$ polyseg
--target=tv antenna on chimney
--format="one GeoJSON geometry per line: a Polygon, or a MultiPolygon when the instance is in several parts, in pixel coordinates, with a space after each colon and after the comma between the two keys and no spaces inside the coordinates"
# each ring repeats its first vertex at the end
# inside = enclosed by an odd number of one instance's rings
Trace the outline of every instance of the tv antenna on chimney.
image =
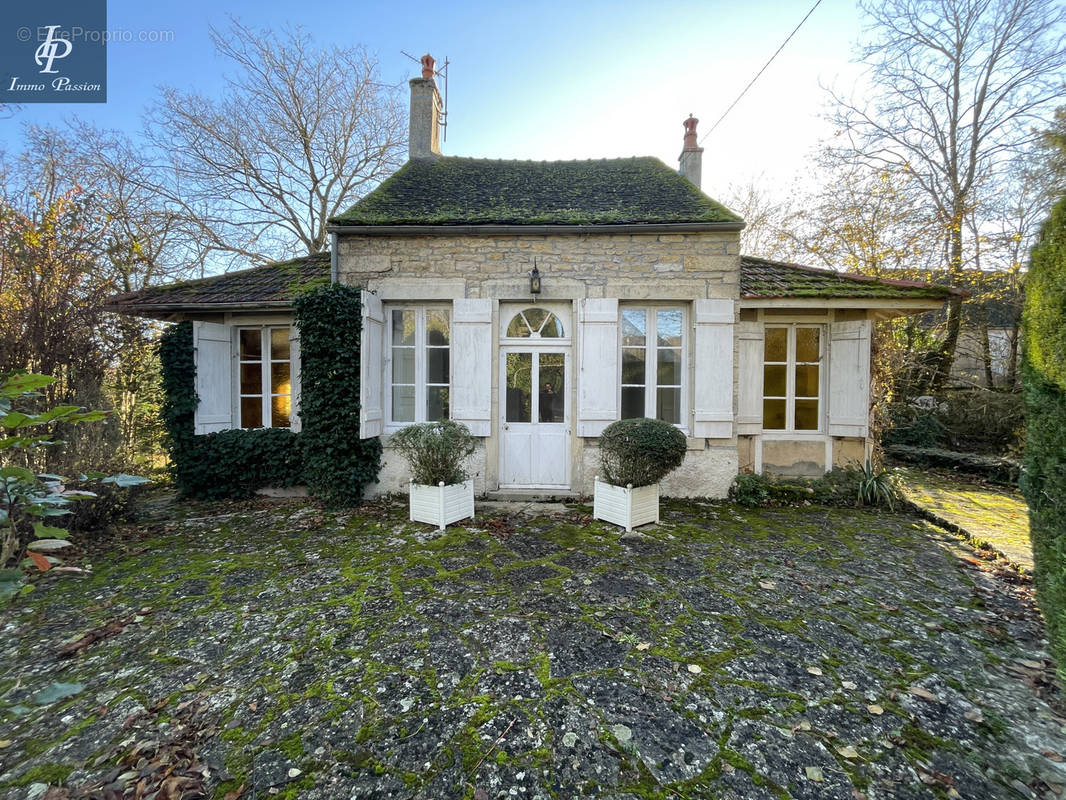
{"type": "MultiPolygon", "coordinates": [[[[443,142],[446,141],[448,97],[448,70],[450,62],[447,56],[446,56],[440,69],[434,69],[433,74],[443,79],[444,85],[443,107],[438,109],[443,142]]],[[[413,61],[421,65],[423,63],[421,58],[415,57],[405,51],[401,50],[401,53],[413,61]]]]}

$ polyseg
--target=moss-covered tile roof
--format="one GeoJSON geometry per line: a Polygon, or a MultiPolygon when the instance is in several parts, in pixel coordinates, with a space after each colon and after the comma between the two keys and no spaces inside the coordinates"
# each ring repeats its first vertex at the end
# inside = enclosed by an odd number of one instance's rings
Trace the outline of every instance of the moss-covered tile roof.
{"type": "Polygon", "coordinates": [[[801,298],[912,299],[945,300],[953,294],[966,294],[955,289],[914,281],[886,279],[768,260],[749,256],[741,256],[740,295],[745,299],[801,298]]]}
{"type": "MultiPolygon", "coordinates": [[[[210,277],[150,288],[111,298],[106,307],[122,313],[151,315],[158,312],[189,310],[209,310],[237,306],[285,307],[289,305],[297,293],[316,284],[330,281],[330,257],[327,252],[210,277]]],[[[924,283],[881,279],[741,256],[741,297],[746,299],[807,298],[933,299],[943,300],[959,290],[924,283]]]]}
{"type": "Polygon", "coordinates": [[[410,161],[366,197],[330,221],[342,226],[507,224],[512,225],[588,225],[688,223],[741,223],[741,218],[694,187],[690,182],[655,157],[550,162],[443,157],[410,161]]]}
{"type": "Polygon", "coordinates": [[[136,292],[115,296],[108,301],[107,306],[110,310],[133,314],[185,308],[255,304],[267,306],[288,305],[299,290],[330,280],[330,254],[326,252],[210,277],[149,288],[136,292]]]}

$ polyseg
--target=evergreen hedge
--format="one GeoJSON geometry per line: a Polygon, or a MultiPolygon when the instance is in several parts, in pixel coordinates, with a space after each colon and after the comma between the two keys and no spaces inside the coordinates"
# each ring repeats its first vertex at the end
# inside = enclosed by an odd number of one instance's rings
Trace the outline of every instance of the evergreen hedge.
{"type": "Polygon", "coordinates": [[[211,499],[248,497],[260,488],[305,485],[330,508],[360,503],[366,485],[376,480],[380,467],[381,446],[378,439],[359,440],[359,352],[361,325],[359,290],[332,284],[299,296],[294,304],[301,342],[301,433],[279,428],[233,429],[199,436],[194,434],[194,415],[198,400],[195,391],[195,368],[191,322],[178,323],[164,332],[159,345],[165,398],[162,409],[173,478],[182,496],[211,499]]]}
{"type": "Polygon", "coordinates": [[[1025,451],[1025,470],[1021,482],[1030,510],[1030,525],[1035,567],[1034,578],[1037,600],[1046,618],[1051,648],[1058,661],[1060,676],[1066,677],[1066,338],[1066,197],[1056,204],[1042,229],[1039,242],[1032,252],[1023,321],[1023,356],[1022,373],[1027,416],[1027,437],[1025,451]]]}

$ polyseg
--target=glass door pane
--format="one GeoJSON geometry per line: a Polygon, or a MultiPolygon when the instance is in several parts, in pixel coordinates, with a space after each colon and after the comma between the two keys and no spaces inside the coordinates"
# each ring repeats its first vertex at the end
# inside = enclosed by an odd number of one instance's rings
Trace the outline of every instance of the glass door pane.
{"type": "Polygon", "coordinates": [[[565,413],[564,401],[565,397],[565,373],[564,369],[565,357],[563,353],[540,353],[539,361],[538,418],[540,422],[553,422],[560,423],[564,421],[565,413]]]}
{"type": "Polygon", "coordinates": [[[528,352],[506,353],[506,421],[510,423],[528,423],[532,421],[532,402],[531,404],[533,354],[528,352]]]}

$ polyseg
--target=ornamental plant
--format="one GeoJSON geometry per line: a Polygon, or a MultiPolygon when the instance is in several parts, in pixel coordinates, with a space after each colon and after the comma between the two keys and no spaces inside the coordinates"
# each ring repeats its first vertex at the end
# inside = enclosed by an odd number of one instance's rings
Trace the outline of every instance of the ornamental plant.
{"type": "Polygon", "coordinates": [[[464,467],[465,459],[474,451],[475,441],[467,426],[450,420],[438,421],[407,426],[392,436],[390,442],[408,461],[414,482],[422,485],[461,484],[469,477],[464,467]]]}
{"type": "Polygon", "coordinates": [[[635,487],[656,484],[681,464],[686,453],[686,438],[678,428],[664,421],[646,418],[633,418],[614,422],[603,431],[600,438],[600,454],[603,477],[612,485],[624,487],[630,485],[635,487]]]}
{"type": "MultiPolygon", "coordinates": [[[[39,413],[25,413],[14,408],[15,402],[41,397],[36,390],[54,383],[56,379],[48,376],[24,373],[7,373],[0,376],[0,475],[0,600],[8,599],[26,590],[24,568],[46,571],[53,569],[75,571],[74,567],[62,567],[56,552],[70,546],[68,530],[52,523],[71,513],[70,502],[97,496],[92,491],[67,489],[64,477],[52,474],[36,474],[24,464],[32,463],[33,450],[62,443],[52,436],[56,426],[98,421],[106,417],[108,412],[86,410],[77,406],[62,405],[39,413]]],[[[78,476],[79,482],[98,480],[124,487],[145,483],[146,479],[123,474],[107,477],[102,472],[78,476]]]]}

